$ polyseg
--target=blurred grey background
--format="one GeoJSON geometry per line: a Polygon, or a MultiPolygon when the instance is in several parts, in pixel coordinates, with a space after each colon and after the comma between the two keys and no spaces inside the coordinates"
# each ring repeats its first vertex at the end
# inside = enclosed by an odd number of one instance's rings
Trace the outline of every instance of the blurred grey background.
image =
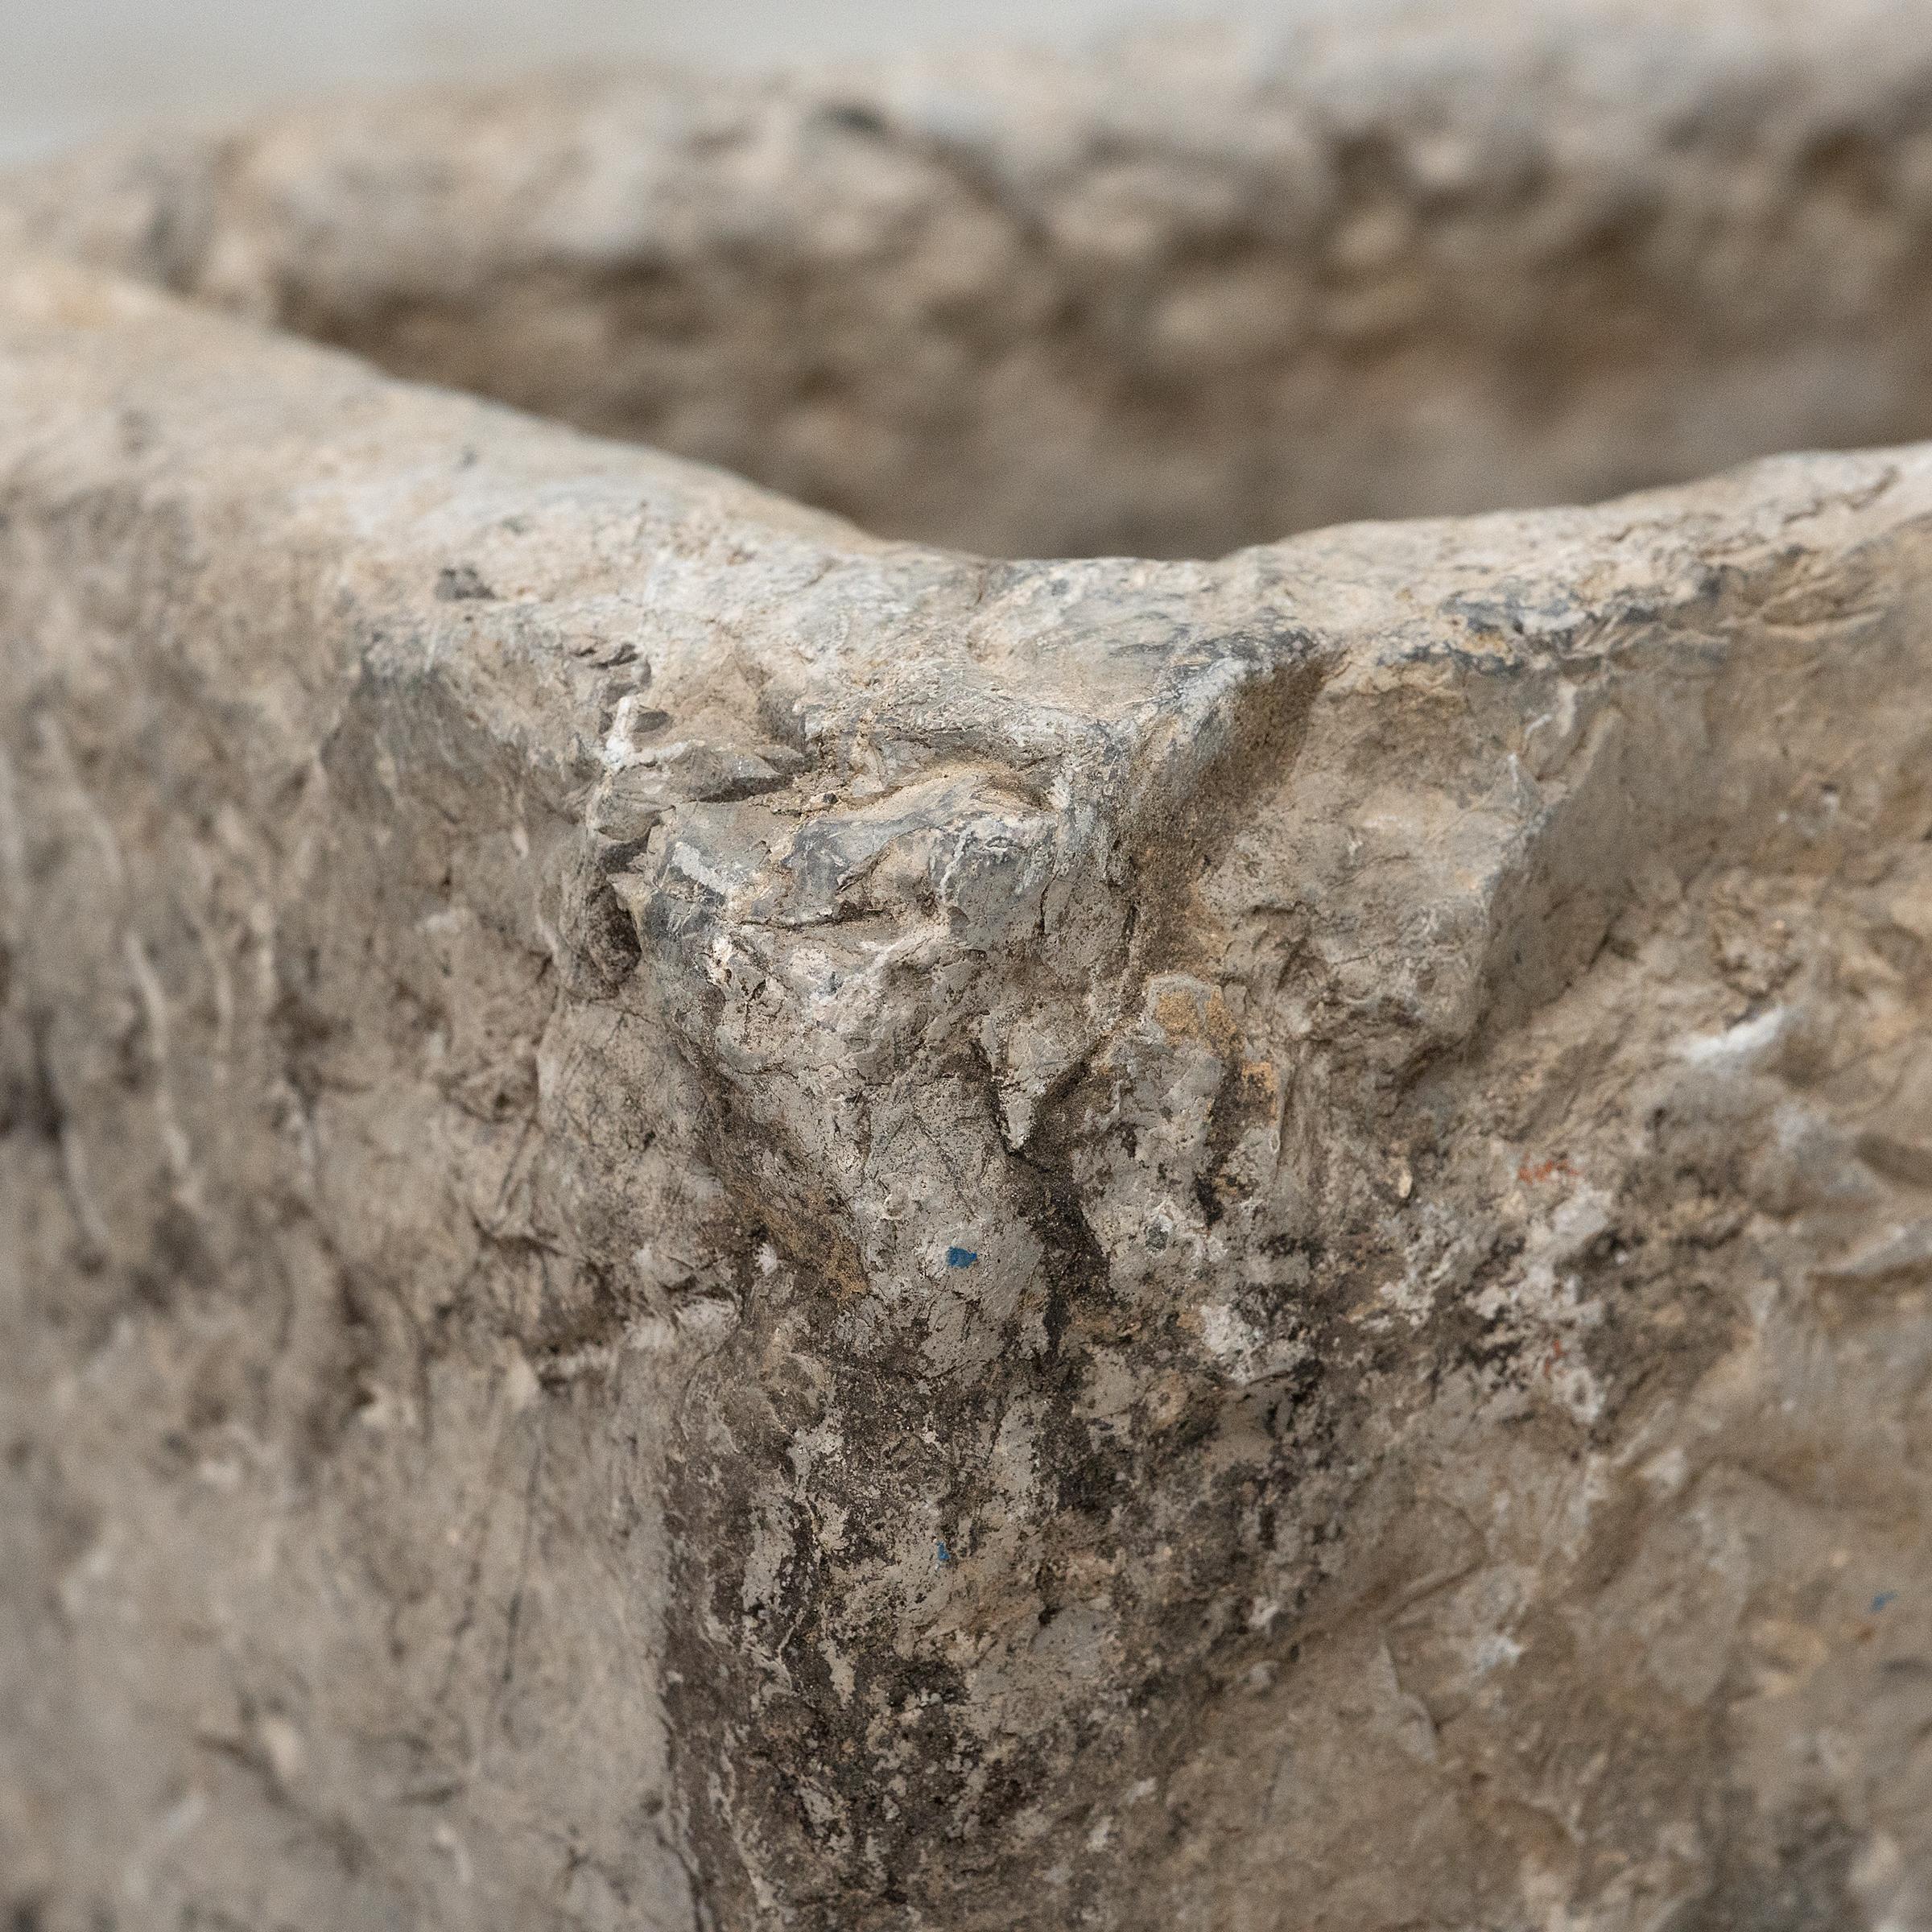
{"type": "Polygon", "coordinates": [[[907,51],[989,39],[1067,46],[1155,19],[1307,11],[1294,0],[0,0],[0,162],[25,159],[131,122],[181,115],[217,116],[329,87],[485,76],[605,57],[654,56],[714,68],[752,68],[907,51]]]}

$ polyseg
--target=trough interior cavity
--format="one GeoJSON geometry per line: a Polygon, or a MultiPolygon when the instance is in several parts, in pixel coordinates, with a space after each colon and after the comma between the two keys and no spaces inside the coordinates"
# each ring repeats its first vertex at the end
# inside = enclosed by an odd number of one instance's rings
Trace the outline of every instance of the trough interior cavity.
{"type": "Polygon", "coordinates": [[[1208,84],[1129,64],[1100,81],[1071,73],[1036,87],[1010,67],[949,78],[943,89],[708,90],[636,75],[299,115],[165,169],[136,266],[189,293],[366,356],[384,367],[721,465],[881,534],[999,555],[1213,555],[1319,524],[1595,499],[1780,451],[1898,442],[1932,435],[1930,115],[1878,83],[1855,113],[1777,73],[1673,92],[1636,72],[1614,100],[1538,68],[1534,112],[1508,73],[1397,82],[1347,115],[1323,112],[1315,80],[1208,84]]]}

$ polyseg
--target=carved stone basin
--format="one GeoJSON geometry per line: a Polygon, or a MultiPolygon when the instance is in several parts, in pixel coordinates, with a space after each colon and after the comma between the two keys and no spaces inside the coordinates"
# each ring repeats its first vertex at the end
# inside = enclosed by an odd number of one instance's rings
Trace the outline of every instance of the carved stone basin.
{"type": "Polygon", "coordinates": [[[0,187],[0,1897],[16,1926],[1293,1932],[1770,1932],[1932,1924],[1932,10],[1655,3],[1313,14],[1269,50],[1209,35],[1134,43],[1081,64],[993,56],[753,85],[634,74],[316,107],[231,132],[132,139],[0,187]]]}

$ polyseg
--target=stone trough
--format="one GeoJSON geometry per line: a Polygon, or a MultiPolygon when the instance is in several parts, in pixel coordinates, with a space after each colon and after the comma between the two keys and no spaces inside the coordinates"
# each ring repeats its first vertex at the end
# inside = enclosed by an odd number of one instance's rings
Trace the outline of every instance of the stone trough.
{"type": "Polygon", "coordinates": [[[1249,41],[1183,35],[1072,62],[990,56],[753,85],[633,73],[301,109],[241,130],[130,139],[0,185],[0,1900],[19,1932],[224,1927],[865,1932],[1912,1932],[1932,1902],[1932,11],[1913,3],[1378,5],[1249,41]]]}

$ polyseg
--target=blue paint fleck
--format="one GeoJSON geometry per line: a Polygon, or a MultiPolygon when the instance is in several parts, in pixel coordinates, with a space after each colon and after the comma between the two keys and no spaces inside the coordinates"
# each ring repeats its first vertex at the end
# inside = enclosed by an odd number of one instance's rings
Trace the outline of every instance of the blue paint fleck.
{"type": "Polygon", "coordinates": [[[1871,1613],[1875,1615],[1883,1611],[1897,1599],[1898,1593],[1895,1591],[1886,1591],[1875,1596],[1871,1604],[1871,1613]]]}
{"type": "Polygon", "coordinates": [[[947,1565],[953,1560],[946,1544],[943,1539],[935,1539],[937,1563],[941,1566],[947,1565]]]}
{"type": "Polygon", "coordinates": [[[947,1255],[947,1265],[956,1269],[972,1267],[979,1258],[977,1252],[957,1245],[949,1247],[947,1255]]]}

